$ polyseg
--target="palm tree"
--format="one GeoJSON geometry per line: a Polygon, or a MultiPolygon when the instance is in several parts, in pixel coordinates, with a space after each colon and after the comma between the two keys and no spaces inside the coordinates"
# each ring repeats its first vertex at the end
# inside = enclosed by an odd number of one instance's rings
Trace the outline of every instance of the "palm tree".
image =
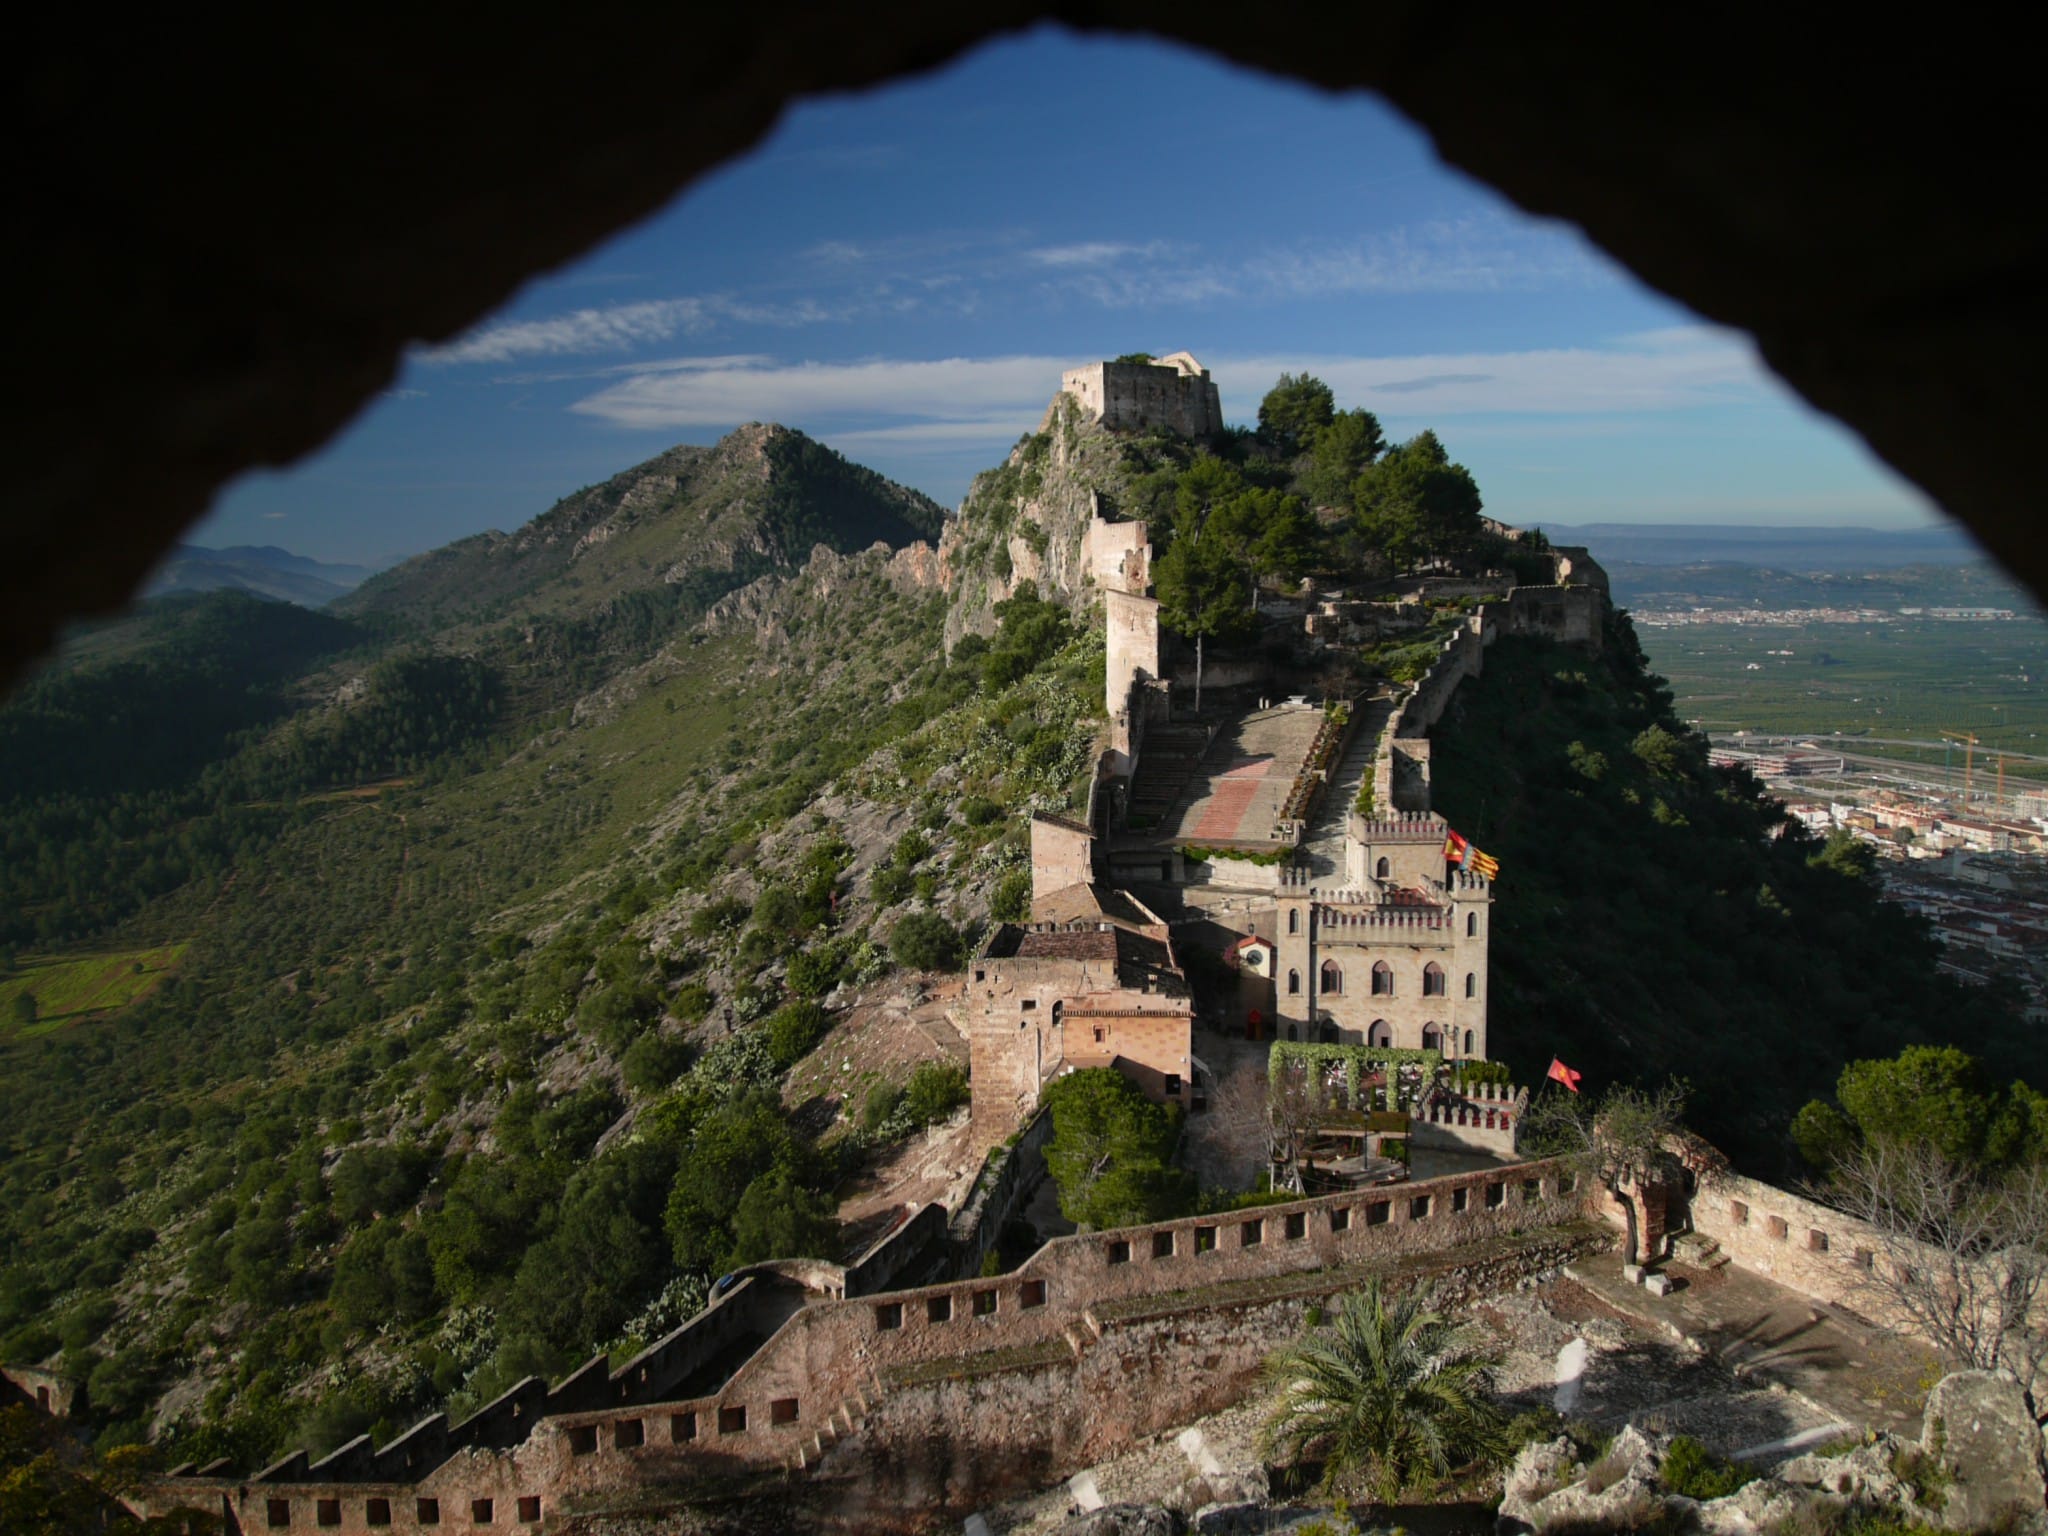
{"type": "Polygon", "coordinates": [[[1363,1292],[1344,1296],[1330,1333],[1309,1337],[1271,1356],[1265,1370],[1278,1398],[1259,1431],[1262,1453],[1324,1459],[1323,1490],[1331,1493],[1348,1473],[1360,1473],[1375,1499],[1387,1505],[1427,1477],[1439,1477],[1480,1456],[1507,1454],[1506,1418],[1486,1394],[1495,1360],[1465,1326],[1430,1308],[1413,1290],[1390,1298],[1376,1278],[1363,1292]]]}

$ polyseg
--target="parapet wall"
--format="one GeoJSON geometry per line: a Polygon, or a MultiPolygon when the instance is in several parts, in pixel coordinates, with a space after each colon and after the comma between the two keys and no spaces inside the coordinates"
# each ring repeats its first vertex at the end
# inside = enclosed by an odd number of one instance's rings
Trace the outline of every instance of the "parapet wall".
{"type": "Polygon", "coordinates": [[[1765,1276],[1814,1300],[1842,1307],[1888,1327],[1914,1332],[1910,1319],[1896,1313],[1875,1281],[1879,1266],[1888,1264],[1888,1245],[1880,1233],[1859,1220],[1786,1191],[1731,1173],[1708,1176],[1689,1204],[1692,1230],[1713,1239],[1737,1267],[1765,1276]]]}
{"type": "Polygon", "coordinates": [[[955,1275],[978,1274],[985,1255],[998,1245],[1003,1227],[1021,1209],[1045,1175],[1044,1149],[1052,1134],[1051,1113],[1042,1107],[1025,1125],[1014,1141],[990,1148],[969,1199],[952,1219],[948,1233],[955,1275]]]}

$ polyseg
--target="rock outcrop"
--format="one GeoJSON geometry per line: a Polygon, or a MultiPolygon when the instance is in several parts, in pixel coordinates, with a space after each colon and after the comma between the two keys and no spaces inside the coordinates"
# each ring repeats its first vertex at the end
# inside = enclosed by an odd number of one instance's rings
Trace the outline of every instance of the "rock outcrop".
{"type": "Polygon", "coordinates": [[[2048,1486],[2043,1473],[2043,1438],[2016,1380],[1982,1371],[1963,1371],[1944,1377],[1929,1394],[1921,1447],[1922,1455],[1942,1459],[1954,1472],[1941,1512],[1943,1523],[1956,1530],[1985,1530],[2022,1511],[2037,1527],[2044,1524],[2044,1505],[2048,1505],[2048,1486]]]}

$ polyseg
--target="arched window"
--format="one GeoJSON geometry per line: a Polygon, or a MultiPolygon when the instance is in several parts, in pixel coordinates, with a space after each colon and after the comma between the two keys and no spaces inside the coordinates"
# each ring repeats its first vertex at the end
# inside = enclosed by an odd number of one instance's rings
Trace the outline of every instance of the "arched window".
{"type": "Polygon", "coordinates": [[[1383,1019],[1373,1021],[1368,1030],[1368,1044],[1377,1047],[1390,1047],[1392,1043],[1392,1034],[1390,1025],[1383,1019]]]}
{"type": "Polygon", "coordinates": [[[1391,967],[1384,961],[1378,961],[1373,965],[1371,991],[1374,996],[1394,996],[1394,977],[1391,967]]]}
{"type": "Polygon", "coordinates": [[[1384,880],[1390,878],[1390,860],[1386,857],[1380,857],[1377,862],[1375,873],[1377,879],[1384,880]]]}
{"type": "Polygon", "coordinates": [[[1475,1045],[1475,1035],[1473,1030],[1467,1029],[1464,1034],[1464,1053],[1468,1058],[1473,1054],[1475,1045]]]}
{"type": "Polygon", "coordinates": [[[1464,989],[1465,998],[1475,998],[1477,994],[1476,979],[1476,973],[1468,972],[1465,978],[1464,989]]]}
{"type": "Polygon", "coordinates": [[[1299,933],[1300,925],[1300,909],[1290,909],[1288,913],[1288,931],[1290,935],[1299,933]]]}
{"type": "Polygon", "coordinates": [[[1423,995],[1440,997],[1447,995],[1447,975],[1439,964],[1432,962],[1425,966],[1423,981],[1423,995]]]}
{"type": "Polygon", "coordinates": [[[1342,972],[1334,961],[1325,961],[1321,968],[1320,975],[1320,989],[1325,994],[1342,994],[1342,972]]]}
{"type": "Polygon", "coordinates": [[[1466,919],[1466,936],[1471,937],[1476,936],[1478,925],[1476,912],[1468,912],[1466,919]]]}
{"type": "Polygon", "coordinates": [[[1437,1027],[1432,1023],[1425,1025],[1422,1034],[1422,1048],[1428,1050],[1442,1050],[1442,1035],[1437,1027]]]}
{"type": "Polygon", "coordinates": [[[1299,995],[1301,988],[1300,971],[1291,969],[1288,974],[1287,990],[1290,995],[1299,995]]]}

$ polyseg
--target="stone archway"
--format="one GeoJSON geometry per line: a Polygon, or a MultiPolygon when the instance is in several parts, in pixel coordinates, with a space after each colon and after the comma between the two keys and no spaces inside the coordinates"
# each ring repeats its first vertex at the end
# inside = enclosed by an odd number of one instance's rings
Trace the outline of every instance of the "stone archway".
{"type": "Polygon", "coordinates": [[[576,257],[758,141],[792,99],[927,70],[982,40],[1044,18],[1171,38],[1326,89],[1375,89],[1432,135],[1439,154],[1532,212],[1571,220],[1638,277],[1714,321],[1747,329],[1777,372],[1955,514],[2038,592],[2048,588],[2048,542],[2036,538],[2033,347],[2013,343],[2043,330],[2048,209],[2010,194],[2005,106],[2033,85],[2026,49],[1985,49],[1969,28],[1928,29],[1893,44],[1915,77],[1916,131],[1873,138],[1850,128],[1893,118],[1896,70],[1812,70],[1835,39],[1827,18],[1784,17],[1767,51],[1740,27],[1701,30],[1682,12],[1446,11],[1411,0],[1315,18],[1285,5],[1248,12],[1137,0],[1082,6],[906,0],[880,28],[863,12],[784,1],[712,14],[681,8],[635,16],[634,56],[662,60],[662,89],[624,90],[608,20],[594,11],[541,30],[434,11],[344,21],[298,40],[200,12],[167,29],[105,28],[91,11],[46,11],[17,39],[13,139],[37,145],[15,193],[37,235],[14,250],[17,287],[40,297],[17,318],[16,360],[38,382],[7,413],[0,473],[0,685],[74,618],[120,605],[223,483],[253,466],[288,464],[324,443],[389,382],[406,347],[456,336],[502,304],[527,278],[576,257]]]}

